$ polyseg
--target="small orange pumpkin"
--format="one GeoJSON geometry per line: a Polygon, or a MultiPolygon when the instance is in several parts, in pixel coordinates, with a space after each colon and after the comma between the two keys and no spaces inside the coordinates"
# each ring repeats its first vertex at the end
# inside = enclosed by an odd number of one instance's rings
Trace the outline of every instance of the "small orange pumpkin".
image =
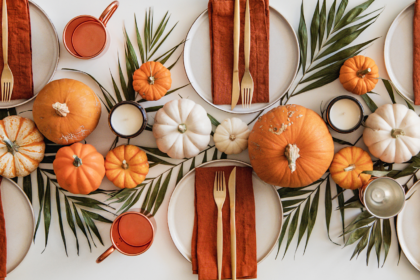
{"type": "Polygon", "coordinates": [[[340,70],[340,74],[339,79],[344,88],[348,91],[358,95],[362,95],[373,90],[378,82],[379,73],[378,72],[378,68],[373,59],[360,55],[347,59],[343,65],[340,70]]]}
{"type": "Polygon", "coordinates": [[[144,181],[149,170],[149,165],[146,153],[138,147],[131,145],[122,145],[108,152],[105,161],[106,177],[116,186],[120,188],[134,188],[144,181]]]}
{"type": "Polygon", "coordinates": [[[58,184],[64,189],[74,194],[88,194],[98,189],[105,174],[104,161],[103,157],[92,145],[88,144],[75,143],[73,145],[60,148],[56,154],[56,158],[53,163],[53,168],[56,175],[58,184]]]}
{"type": "Polygon", "coordinates": [[[142,98],[151,101],[158,100],[164,96],[171,87],[172,80],[170,71],[159,62],[150,61],[141,65],[141,67],[134,72],[133,79],[133,86],[134,90],[140,94],[142,98]]]}
{"type": "Polygon", "coordinates": [[[373,170],[373,163],[368,153],[362,149],[358,147],[346,147],[337,152],[334,157],[330,169],[331,176],[335,183],[341,187],[345,189],[349,189],[353,190],[357,189],[361,187],[368,182],[372,175],[366,174],[359,174],[363,171],[369,171],[373,170]]]}

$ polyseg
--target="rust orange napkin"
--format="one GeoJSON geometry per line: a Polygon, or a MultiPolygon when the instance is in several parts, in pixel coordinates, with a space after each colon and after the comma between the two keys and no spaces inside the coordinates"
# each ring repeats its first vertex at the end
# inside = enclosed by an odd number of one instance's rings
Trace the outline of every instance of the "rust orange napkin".
{"type": "MultiPolygon", "coordinates": [[[[7,274],[6,266],[7,258],[7,251],[6,236],[5,221],[1,197],[1,191],[0,194],[0,280],[4,280],[7,274]]],[[[2,177],[0,177],[0,184],[1,186],[2,177]]]]}
{"type": "Polygon", "coordinates": [[[413,40],[414,44],[413,49],[413,86],[415,102],[415,105],[420,105],[420,1],[416,1],[415,6],[415,12],[413,22],[413,40]]]}
{"type": "MultiPolygon", "coordinates": [[[[214,104],[231,104],[233,61],[233,56],[234,0],[210,0],[208,6],[210,29],[210,40],[212,83],[212,95],[214,104]]],[[[269,102],[269,0],[250,0],[251,36],[250,70],[254,83],[254,88],[253,103],[265,103],[269,102]]],[[[244,28],[246,0],[240,0],[241,12],[241,30],[239,60],[239,76],[241,82],[244,71],[244,28]]],[[[240,99],[238,103],[242,103],[240,99]]]]}
{"type": "MultiPolygon", "coordinates": [[[[33,84],[32,61],[31,36],[31,30],[28,0],[7,0],[8,16],[8,33],[9,37],[8,52],[9,65],[14,77],[14,86],[12,99],[30,99],[33,95],[33,84]]],[[[0,44],[0,75],[3,69],[3,55],[2,44],[0,44]]],[[[0,19],[1,21],[2,9],[2,5],[0,2],[0,19]]]]}
{"type": "MultiPolygon", "coordinates": [[[[215,171],[224,171],[226,182],[226,186],[228,189],[228,180],[233,167],[216,167],[212,168],[197,168],[195,178],[195,216],[192,241],[192,259],[193,273],[198,275],[199,280],[217,279],[217,207],[214,200],[213,192],[215,171]]],[[[257,278],[257,256],[255,220],[255,205],[252,181],[252,169],[247,167],[237,167],[236,180],[236,230],[237,252],[237,278],[242,279],[257,278]]],[[[227,188],[227,194],[223,209],[223,256],[222,279],[231,279],[231,256],[230,233],[230,212],[229,193],[227,188]]]]}

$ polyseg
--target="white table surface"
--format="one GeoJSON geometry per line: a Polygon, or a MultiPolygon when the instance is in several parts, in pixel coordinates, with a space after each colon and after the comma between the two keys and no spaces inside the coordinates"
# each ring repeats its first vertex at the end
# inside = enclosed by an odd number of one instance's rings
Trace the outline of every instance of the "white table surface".
{"type": "MultiPolygon", "coordinates": [[[[110,244],[108,224],[97,223],[105,243],[104,247],[99,245],[90,252],[85,239],[79,230],[80,256],[76,254],[75,239],[64,220],[69,257],[66,256],[60,234],[54,198],[52,208],[52,223],[47,249],[42,253],[44,246],[44,237],[43,222],[41,222],[36,241],[23,263],[7,277],[8,280],[37,279],[66,280],[83,279],[101,279],[105,280],[120,279],[198,279],[191,272],[191,264],[184,259],[172,243],[168,230],[166,214],[169,196],[174,186],[174,182],[169,187],[164,203],[156,216],[158,227],[157,236],[153,245],[147,253],[136,257],[128,257],[116,252],[101,264],[96,264],[95,260],[110,244]]],[[[195,19],[207,6],[207,0],[157,0],[151,1],[129,0],[120,0],[120,7],[109,22],[108,29],[112,38],[112,43],[107,53],[99,59],[86,61],[75,59],[65,50],[61,40],[62,30],[71,18],[83,14],[99,16],[109,1],[99,0],[33,0],[45,10],[52,20],[59,34],[61,47],[61,54],[59,68],[75,68],[88,72],[98,79],[106,88],[112,91],[112,85],[109,70],[117,77],[117,53],[123,53],[124,39],[122,29],[124,23],[131,37],[135,41],[133,13],[136,13],[141,27],[144,20],[144,11],[149,5],[153,5],[155,10],[155,25],[168,9],[172,15],[170,23],[180,22],[164,46],[167,50],[185,37],[188,30],[195,19]]],[[[398,267],[397,262],[398,257],[395,234],[393,235],[391,249],[385,266],[381,269],[377,268],[375,252],[371,253],[370,266],[366,266],[365,250],[357,260],[349,261],[355,246],[343,248],[332,244],[326,236],[324,204],[323,195],[321,198],[317,222],[304,257],[302,244],[294,257],[296,239],[292,244],[284,260],[275,260],[276,249],[258,268],[258,279],[356,279],[360,280],[367,279],[418,279],[420,275],[403,256],[398,267]]],[[[374,59],[379,67],[380,77],[387,77],[383,56],[383,46],[386,33],[393,19],[411,0],[378,0],[373,3],[369,11],[385,6],[385,9],[379,19],[357,39],[357,43],[380,36],[363,54],[374,59]]],[[[301,95],[292,99],[290,103],[297,103],[319,112],[319,103],[346,92],[337,80],[325,87],[301,95]]],[[[107,115],[104,107],[99,127],[87,138],[88,143],[95,145],[99,151],[105,155],[114,138],[107,125],[107,115]]],[[[271,5],[280,11],[291,23],[294,28],[298,28],[301,1],[271,0],[271,5]]],[[[220,121],[233,116],[210,107],[199,97],[190,86],[177,92],[185,98],[189,98],[203,105],[206,110],[220,121]]],[[[93,81],[82,75],[59,70],[54,78],[71,78],[80,80],[90,86],[97,94],[101,95],[100,90],[93,81]]],[[[173,83],[174,88],[188,83],[181,60],[172,71],[173,83]]],[[[331,223],[331,237],[337,242],[343,242],[338,237],[341,231],[340,214],[334,210],[331,223]]],[[[372,97],[378,105],[390,102],[389,98],[383,85],[379,83],[375,91],[381,94],[372,97]]],[[[151,132],[146,132],[132,142],[148,146],[155,146],[151,132]]],[[[306,22],[310,23],[316,0],[305,0],[306,22]]],[[[347,136],[333,134],[348,141],[355,141],[360,134],[360,130],[347,136]]],[[[33,193],[35,213],[38,213],[38,197],[35,188],[33,193]]],[[[245,151],[240,155],[229,157],[249,161],[245,151]]],[[[348,9],[362,3],[362,0],[351,0],[348,9]]],[[[156,103],[163,104],[170,99],[178,98],[177,93],[156,103]]],[[[31,103],[18,108],[18,112],[31,109],[31,103]]],[[[244,121],[250,121],[256,114],[241,116],[244,121]]],[[[105,179],[102,188],[111,188],[112,184],[105,179]]],[[[356,214],[347,211],[347,223],[356,214]]],[[[32,117],[31,112],[24,112],[21,116],[32,117]]],[[[326,0],[329,6],[333,0],[326,0]]],[[[403,101],[397,97],[399,103],[403,101]]]]}

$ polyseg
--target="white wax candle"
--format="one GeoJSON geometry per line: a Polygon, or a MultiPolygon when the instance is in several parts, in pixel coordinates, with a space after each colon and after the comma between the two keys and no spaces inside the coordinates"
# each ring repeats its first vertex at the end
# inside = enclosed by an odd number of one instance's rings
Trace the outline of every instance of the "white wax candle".
{"type": "Polygon", "coordinates": [[[355,127],[358,123],[361,117],[362,112],[357,104],[353,100],[347,99],[341,99],[334,103],[331,108],[330,113],[330,119],[333,125],[337,128],[341,130],[349,130],[355,127]]]}
{"type": "Polygon", "coordinates": [[[129,136],[134,134],[138,132],[141,128],[143,124],[143,116],[139,108],[133,105],[129,104],[122,104],[116,108],[113,112],[111,116],[111,125],[117,133],[125,136],[129,136]]]}

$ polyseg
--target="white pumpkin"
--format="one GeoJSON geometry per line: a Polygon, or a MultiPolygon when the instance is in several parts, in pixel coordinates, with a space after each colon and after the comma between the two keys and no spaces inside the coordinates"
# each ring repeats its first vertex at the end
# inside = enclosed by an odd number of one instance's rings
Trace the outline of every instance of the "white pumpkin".
{"type": "Polygon", "coordinates": [[[379,108],[369,116],[365,123],[366,127],[363,133],[363,139],[372,155],[387,163],[401,163],[409,160],[420,151],[420,117],[414,111],[409,109],[405,106],[400,104],[385,104],[379,108]]]}
{"type": "Polygon", "coordinates": [[[26,176],[36,169],[44,157],[45,147],[44,139],[42,135],[38,130],[32,120],[18,116],[9,116],[0,121],[0,175],[8,178],[21,177],[26,176]]]}
{"type": "Polygon", "coordinates": [[[222,152],[229,155],[232,154],[238,154],[247,149],[248,145],[248,138],[251,132],[248,128],[247,124],[238,118],[230,118],[223,121],[216,129],[213,140],[214,140],[217,149],[222,152]]]}
{"type": "Polygon", "coordinates": [[[159,150],[167,154],[172,158],[178,159],[194,157],[207,147],[210,141],[211,123],[204,108],[192,101],[187,99],[182,99],[178,100],[173,100],[165,104],[157,113],[155,117],[155,122],[153,126],[153,134],[156,139],[159,150]]]}

